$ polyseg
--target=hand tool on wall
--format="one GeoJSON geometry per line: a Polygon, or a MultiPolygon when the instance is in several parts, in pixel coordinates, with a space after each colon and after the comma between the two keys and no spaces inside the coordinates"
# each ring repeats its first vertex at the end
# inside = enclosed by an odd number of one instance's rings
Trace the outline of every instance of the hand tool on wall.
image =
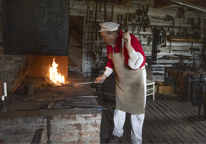
{"type": "Polygon", "coordinates": [[[176,37],[179,38],[180,38],[180,33],[181,27],[180,25],[177,33],[176,32],[176,37]]]}
{"type": "Polygon", "coordinates": [[[192,35],[193,38],[197,40],[201,38],[201,33],[197,30],[195,31],[194,32],[192,35]]]}
{"type": "Polygon", "coordinates": [[[166,41],[167,35],[166,37],[166,32],[163,28],[163,45],[160,46],[162,47],[166,47],[166,41]]]}
{"type": "Polygon", "coordinates": [[[134,24],[132,24],[132,33],[133,35],[136,27],[136,25],[134,24]]]}
{"type": "Polygon", "coordinates": [[[174,16],[166,15],[166,19],[167,21],[171,21],[172,19],[172,27],[174,27],[175,23],[175,19],[172,17],[174,16]]]}
{"type": "Polygon", "coordinates": [[[147,42],[147,46],[149,46],[152,40],[152,39],[149,35],[147,42]]]}
{"type": "Polygon", "coordinates": [[[151,18],[158,19],[166,21],[168,19],[164,18],[163,18],[151,16],[151,18]]]}
{"type": "Polygon", "coordinates": [[[152,61],[156,61],[157,59],[157,53],[161,51],[157,50],[157,46],[159,43],[159,33],[160,35],[159,30],[157,27],[154,27],[152,31],[153,33],[152,48],[152,61]]]}
{"type": "Polygon", "coordinates": [[[201,26],[201,20],[199,16],[197,24],[195,28],[198,30],[200,30],[201,26]]]}
{"type": "Polygon", "coordinates": [[[144,6],[142,6],[144,14],[142,18],[142,20],[140,24],[139,31],[140,32],[142,27],[145,25],[145,26],[148,25],[149,25],[149,26],[152,32],[152,29],[149,17],[147,14],[148,14],[149,6],[146,7],[146,10],[144,6]]]}
{"type": "Polygon", "coordinates": [[[173,21],[172,24],[173,28],[175,24],[174,21],[174,18],[172,16],[168,15],[166,15],[166,18],[157,17],[151,16],[151,18],[158,19],[166,21],[171,21],[172,20],[173,21]]]}
{"type": "Polygon", "coordinates": [[[191,48],[189,48],[190,51],[193,56],[193,60],[192,69],[193,71],[197,70],[197,65],[195,61],[196,59],[195,60],[195,56],[197,53],[198,52],[201,50],[198,48],[193,48],[193,43],[192,41],[191,48]]]}
{"type": "Polygon", "coordinates": [[[184,19],[185,18],[184,15],[185,12],[184,7],[180,7],[177,12],[177,17],[179,18],[183,18],[184,19]]]}
{"type": "Polygon", "coordinates": [[[143,15],[143,11],[144,10],[140,9],[140,3],[139,5],[139,9],[136,10],[136,15],[140,17],[141,16],[143,15]]]}
{"type": "Polygon", "coordinates": [[[141,38],[141,35],[139,35],[139,41],[142,46],[141,38]]]}

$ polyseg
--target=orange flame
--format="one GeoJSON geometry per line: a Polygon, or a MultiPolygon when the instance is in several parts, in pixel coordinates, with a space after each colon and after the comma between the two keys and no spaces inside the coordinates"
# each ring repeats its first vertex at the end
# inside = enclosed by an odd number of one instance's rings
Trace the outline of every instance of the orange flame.
{"type": "Polygon", "coordinates": [[[50,72],[50,78],[53,83],[56,84],[64,83],[64,76],[63,76],[59,73],[57,71],[58,64],[55,62],[55,59],[53,59],[52,68],[51,66],[49,70],[50,72]]]}

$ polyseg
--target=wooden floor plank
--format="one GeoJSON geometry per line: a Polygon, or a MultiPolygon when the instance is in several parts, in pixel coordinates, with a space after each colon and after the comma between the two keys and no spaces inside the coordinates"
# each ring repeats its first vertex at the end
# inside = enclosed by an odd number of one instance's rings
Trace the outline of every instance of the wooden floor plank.
{"type": "MultiPolygon", "coordinates": [[[[157,95],[155,101],[148,97],[147,100],[145,115],[145,119],[143,127],[143,143],[166,143],[170,144],[177,143],[206,143],[206,120],[201,117],[199,119],[197,116],[198,108],[192,106],[191,102],[184,101],[179,98],[168,97],[164,97],[157,95]]],[[[103,112],[102,124],[101,133],[101,143],[104,143],[109,134],[111,134],[113,129],[113,115],[115,107],[115,101],[114,94],[110,93],[99,93],[100,97],[99,98],[104,102],[100,102],[102,106],[103,106],[109,109],[103,112]]],[[[131,131],[130,117],[127,113],[124,129],[124,133],[123,137],[120,142],[120,144],[131,143],[130,135],[131,131]]],[[[201,111],[201,115],[204,113],[201,111]]]]}

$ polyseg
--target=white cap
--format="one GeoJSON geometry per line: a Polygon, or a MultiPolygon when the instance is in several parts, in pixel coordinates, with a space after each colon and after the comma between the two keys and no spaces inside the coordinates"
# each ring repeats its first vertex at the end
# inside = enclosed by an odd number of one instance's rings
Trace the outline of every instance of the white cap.
{"type": "Polygon", "coordinates": [[[107,31],[115,31],[119,29],[117,28],[121,25],[120,24],[112,22],[106,22],[98,24],[102,27],[101,28],[98,32],[107,31]]]}

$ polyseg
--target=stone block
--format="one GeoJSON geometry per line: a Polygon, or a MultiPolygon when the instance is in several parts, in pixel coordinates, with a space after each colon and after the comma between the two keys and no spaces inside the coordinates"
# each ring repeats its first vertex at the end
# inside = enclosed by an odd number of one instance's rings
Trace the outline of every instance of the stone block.
{"type": "Polygon", "coordinates": [[[43,122],[43,118],[41,117],[26,117],[22,118],[19,118],[20,123],[23,124],[42,124],[43,122]]]}
{"type": "Polygon", "coordinates": [[[93,138],[100,137],[100,130],[95,130],[97,131],[80,131],[79,133],[80,137],[85,138],[93,138]]]}
{"type": "Polygon", "coordinates": [[[9,64],[0,64],[1,69],[0,70],[1,71],[14,71],[19,72],[15,70],[18,70],[18,66],[17,65],[9,64]]]}
{"type": "Polygon", "coordinates": [[[0,137],[0,143],[7,143],[2,139],[4,138],[1,139],[0,137]]]}
{"type": "Polygon", "coordinates": [[[4,63],[4,56],[2,55],[0,55],[0,63],[4,63]]]}
{"type": "Polygon", "coordinates": [[[18,77],[18,73],[16,72],[11,71],[7,73],[7,77],[11,77],[16,78],[18,77]]]}
{"type": "Polygon", "coordinates": [[[62,122],[65,123],[63,122],[68,123],[68,120],[72,121],[76,121],[76,115],[61,115],[59,116],[53,116],[53,118],[51,122],[52,123],[60,123],[62,122]]]}
{"type": "Polygon", "coordinates": [[[7,78],[8,77],[8,73],[6,72],[0,72],[0,78],[3,80],[7,78]]]}
{"type": "Polygon", "coordinates": [[[5,56],[4,61],[7,62],[13,62],[13,57],[11,56],[5,56]]]}
{"type": "Polygon", "coordinates": [[[90,127],[89,123],[83,123],[69,124],[68,122],[66,123],[62,123],[62,122],[58,124],[52,124],[51,129],[53,130],[51,131],[62,132],[66,132],[75,131],[75,132],[77,131],[88,130],[90,127]]]}
{"type": "Polygon", "coordinates": [[[0,119],[0,127],[3,128],[5,126],[13,125],[17,125],[18,123],[18,118],[6,118],[4,119],[0,119]]]}
{"type": "Polygon", "coordinates": [[[62,133],[58,133],[52,132],[51,135],[51,141],[55,141],[60,143],[63,142],[68,142],[77,141],[79,137],[77,133],[73,132],[62,133]]]}
{"type": "Polygon", "coordinates": [[[13,61],[16,62],[24,63],[26,56],[13,56],[13,61]]]}
{"type": "Polygon", "coordinates": [[[10,142],[6,142],[9,143],[31,143],[31,142],[33,138],[34,134],[32,135],[26,135],[23,137],[18,137],[20,136],[14,137],[12,138],[10,142]]]}
{"type": "MultiPolygon", "coordinates": [[[[39,129],[45,129],[46,131],[47,124],[45,123],[41,124],[35,124],[35,128],[36,130],[39,129]]],[[[53,129],[52,130],[53,132],[53,129]]]]}
{"type": "Polygon", "coordinates": [[[85,120],[83,121],[87,120],[85,121],[92,120],[96,119],[97,121],[97,119],[101,120],[102,118],[102,114],[100,113],[98,114],[90,114],[88,115],[89,114],[76,115],[79,117],[77,117],[79,121],[82,121],[85,120]]]}
{"type": "Polygon", "coordinates": [[[100,144],[100,138],[96,139],[94,139],[89,141],[89,144],[100,144]]]}
{"type": "Polygon", "coordinates": [[[90,127],[94,129],[100,129],[101,125],[101,120],[98,121],[90,122],[90,127]]]}
{"type": "Polygon", "coordinates": [[[35,134],[35,132],[34,125],[20,125],[14,126],[14,125],[12,126],[6,126],[1,129],[1,133],[2,132],[4,136],[17,136],[21,137],[25,135],[31,134],[35,134]]]}

